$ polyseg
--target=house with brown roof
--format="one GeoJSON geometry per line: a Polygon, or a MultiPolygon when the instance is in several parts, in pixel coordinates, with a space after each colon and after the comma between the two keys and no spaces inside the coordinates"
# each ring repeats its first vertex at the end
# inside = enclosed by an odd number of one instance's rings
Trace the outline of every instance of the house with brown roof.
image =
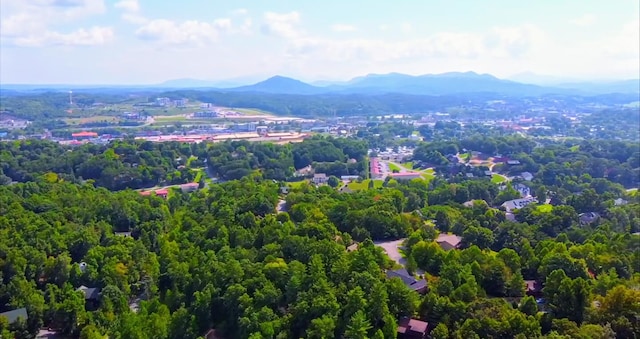
{"type": "Polygon", "coordinates": [[[440,233],[437,238],[436,241],[440,246],[442,249],[447,250],[456,249],[460,248],[460,247],[462,243],[462,237],[452,234],[446,234],[440,233]]]}
{"type": "Polygon", "coordinates": [[[357,250],[358,250],[358,244],[359,243],[355,242],[346,248],[347,252],[353,252],[357,250]]]}
{"type": "Polygon", "coordinates": [[[398,323],[398,331],[397,329],[399,339],[419,339],[426,338],[428,331],[428,323],[426,322],[411,318],[402,318],[398,323]]]}

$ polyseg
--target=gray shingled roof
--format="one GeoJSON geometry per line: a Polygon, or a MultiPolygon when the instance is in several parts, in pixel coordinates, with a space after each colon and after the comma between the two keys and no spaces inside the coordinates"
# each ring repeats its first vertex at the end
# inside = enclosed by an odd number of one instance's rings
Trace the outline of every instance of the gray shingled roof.
{"type": "Polygon", "coordinates": [[[1,313],[0,312],[0,316],[5,317],[8,319],[9,324],[13,323],[19,319],[17,318],[23,318],[24,320],[28,320],[28,316],[26,308],[20,308],[14,310],[1,313]]]}

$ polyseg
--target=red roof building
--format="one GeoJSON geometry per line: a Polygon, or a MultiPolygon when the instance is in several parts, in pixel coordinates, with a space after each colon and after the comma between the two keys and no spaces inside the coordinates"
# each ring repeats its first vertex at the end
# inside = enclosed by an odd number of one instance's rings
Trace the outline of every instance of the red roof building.
{"type": "Polygon", "coordinates": [[[426,338],[428,331],[428,323],[423,321],[418,320],[414,319],[404,318],[399,321],[398,326],[398,338],[405,339],[417,339],[426,338]]]}
{"type": "Polygon", "coordinates": [[[166,189],[159,189],[155,191],[156,195],[161,197],[166,198],[168,194],[168,190],[166,189]]]}
{"type": "Polygon", "coordinates": [[[77,138],[93,138],[98,137],[98,134],[95,132],[88,132],[84,131],[82,132],[74,133],[73,132],[72,137],[77,138]]]}

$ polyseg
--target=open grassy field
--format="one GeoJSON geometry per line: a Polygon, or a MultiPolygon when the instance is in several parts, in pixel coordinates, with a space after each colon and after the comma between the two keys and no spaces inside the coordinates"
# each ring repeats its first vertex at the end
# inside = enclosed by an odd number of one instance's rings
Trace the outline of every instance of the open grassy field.
{"type": "Polygon", "coordinates": [[[410,170],[414,169],[413,168],[413,162],[404,162],[406,163],[402,163],[401,165],[406,168],[410,170]]]}
{"type": "Polygon", "coordinates": [[[507,181],[507,178],[502,175],[493,173],[495,174],[492,174],[491,181],[492,183],[499,184],[507,181]]]}
{"type": "Polygon", "coordinates": [[[95,116],[88,117],[82,118],[66,118],[62,119],[64,122],[70,125],[74,125],[81,124],[99,122],[105,121],[112,122],[116,122],[120,120],[118,117],[114,116],[101,115],[97,115],[95,116]]]}
{"type": "Polygon", "coordinates": [[[271,116],[275,115],[273,113],[253,108],[232,108],[232,110],[234,110],[242,114],[247,115],[256,115],[271,116]]]}
{"type": "MultiPolygon", "coordinates": [[[[359,183],[354,181],[355,182],[351,182],[346,186],[350,189],[355,191],[356,190],[364,190],[368,189],[370,180],[372,179],[366,179],[359,183]]],[[[373,180],[374,182],[374,188],[381,188],[384,181],[380,180],[373,180]]]]}

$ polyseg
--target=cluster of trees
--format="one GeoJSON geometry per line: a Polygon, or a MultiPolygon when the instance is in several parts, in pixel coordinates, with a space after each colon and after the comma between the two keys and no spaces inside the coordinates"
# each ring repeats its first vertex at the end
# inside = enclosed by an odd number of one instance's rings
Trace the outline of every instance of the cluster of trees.
{"type": "MultiPolygon", "coordinates": [[[[629,233],[640,231],[640,216],[637,197],[628,205],[608,208],[596,224],[580,225],[577,211],[571,206],[555,206],[547,210],[534,205],[517,212],[517,221],[508,221],[502,211],[490,207],[480,199],[471,207],[463,207],[455,202],[455,191],[465,185],[438,183],[435,191],[427,190],[424,182],[417,180],[408,183],[393,182],[386,188],[343,194],[326,187],[315,188],[306,186],[288,195],[287,202],[292,220],[301,225],[314,222],[320,225],[330,221],[326,227],[348,233],[356,240],[371,238],[377,240],[406,237],[405,252],[409,272],[426,272],[431,290],[421,301],[418,314],[436,326],[432,335],[439,338],[458,337],[539,337],[544,334],[553,337],[563,336],[610,335],[625,339],[640,330],[634,319],[640,310],[631,304],[640,300],[637,289],[640,279],[638,270],[640,237],[629,233]],[[434,241],[439,232],[461,235],[463,249],[446,251],[434,241]],[[539,293],[543,298],[541,302],[525,294],[525,280],[535,281],[545,287],[539,293]],[[439,190],[454,192],[449,198],[431,206],[431,196],[439,190]],[[611,309],[617,298],[624,299],[625,311],[611,309]]],[[[489,182],[471,181],[470,189],[480,196],[487,196],[498,191],[496,185],[489,182]]]]}
{"type": "Polygon", "coordinates": [[[166,200],[154,196],[143,197],[132,191],[110,192],[103,189],[63,182],[50,183],[44,178],[28,183],[0,187],[0,250],[0,312],[26,306],[29,320],[12,323],[0,322],[2,337],[32,337],[41,326],[52,327],[63,334],[88,338],[112,337],[119,338],[195,338],[214,328],[228,337],[249,338],[277,337],[282,338],[372,337],[390,338],[395,336],[398,318],[416,312],[419,297],[398,279],[386,280],[383,270],[393,265],[381,250],[366,240],[355,253],[347,253],[350,235],[328,227],[329,220],[294,224],[286,213],[273,215],[278,196],[278,184],[255,177],[249,177],[224,183],[189,195],[177,193],[166,200]],[[82,285],[101,288],[100,300],[95,309],[87,308],[82,292],[76,290],[82,285]],[[113,231],[130,231],[133,237],[118,237],[113,231]]]}
{"type": "Polygon", "coordinates": [[[107,145],[86,144],[78,147],[70,147],[53,142],[37,140],[20,141],[0,143],[0,183],[19,182],[29,182],[42,175],[48,173],[67,181],[78,182],[93,180],[97,186],[104,187],[110,190],[120,190],[128,188],[144,188],[159,185],[180,184],[193,181],[198,175],[194,168],[203,167],[206,153],[206,147],[196,144],[192,145],[181,143],[154,143],[146,141],[123,140],[115,141],[107,145]]]}
{"type": "Polygon", "coordinates": [[[367,170],[364,159],[367,154],[367,147],[365,142],[356,139],[315,136],[298,143],[280,145],[268,143],[254,143],[246,141],[233,141],[213,144],[208,147],[207,154],[208,165],[213,174],[224,180],[231,180],[241,178],[259,170],[264,178],[278,180],[284,180],[291,179],[295,170],[313,165],[316,173],[323,173],[334,176],[349,175],[356,175],[365,176],[367,170]],[[355,161],[349,162],[350,158],[355,161]]]}

